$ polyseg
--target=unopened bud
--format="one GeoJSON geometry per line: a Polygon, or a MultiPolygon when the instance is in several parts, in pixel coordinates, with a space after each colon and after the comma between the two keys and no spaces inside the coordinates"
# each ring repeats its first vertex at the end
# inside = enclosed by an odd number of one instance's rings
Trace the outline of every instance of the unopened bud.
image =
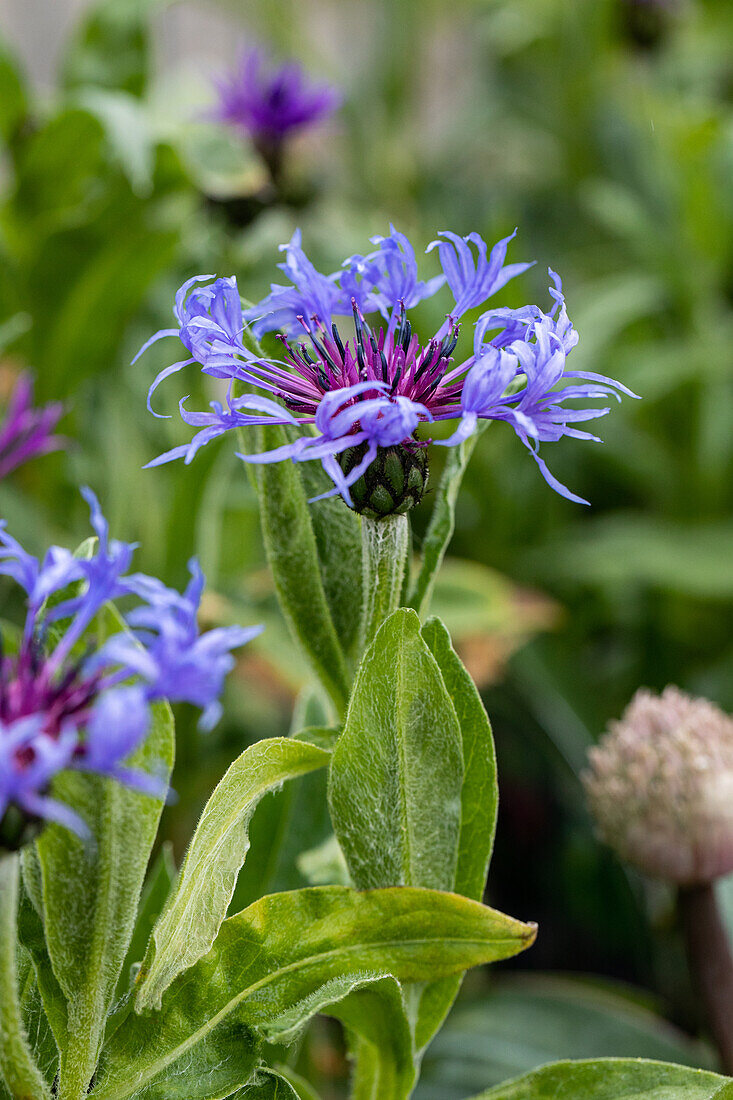
{"type": "Polygon", "coordinates": [[[582,776],[589,805],[600,837],[625,860],[651,876],[680,884],[708,883],[733,870],[733,720],[706,699],[691,697],[671,685],[659,696],[643,689],[637,692],[619,722],[613,722],[599,744],[589,751],[589,768],[582,776]]]}
{"type": "MultiPolygon", "coordinates": [[[[377,456],[362,476],[350,488],[354,511],[376,520],[391,515],[403,514],[419,503],[427,486],[429,474],[426,448],[415,442],[408,441],[394,446],[378,448],[377,456]]],[[[339,460],[343,470],[346,475],[360,463],[365,455],[368,444],[364,443],[343,452],[339,460]]]]}

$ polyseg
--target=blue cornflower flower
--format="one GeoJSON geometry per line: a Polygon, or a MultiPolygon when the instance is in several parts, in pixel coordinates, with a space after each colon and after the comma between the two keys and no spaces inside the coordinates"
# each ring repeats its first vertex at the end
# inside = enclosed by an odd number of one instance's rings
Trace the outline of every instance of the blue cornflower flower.
{"type": "Polygon", "coordinates": [[[27,373],[21,373],[16,381],[3,422],[0,426],[0,480],[32,458],[62,448],[66,442],[62,437],[52,434],[63,413],[63,407],[58,401],[36,408],[33,404],[33,381],[27,373]]]}
{"type": "Polygon", "coordinates": [[[225,676],[233,664],[232,650],[253,638],[261,628],[227,627],[199,634],[196,618],[205,579],[195,559],[190,564],[192,579],[183,595],[166,587],[154,577],[128,573],[135,546],[109,538],[107,523],[92,491],[82,490],[90,508],[92,525],[99,541],[95,554],[82,560],[61,547],[51,547],[42,562],[25,551],[0,525],[0,573],[11,577],[26,591],[27,617],[17,654],[0,656],[0,846],[7,841],[2,825],[10,808],[29,818],[54,820],[81,833],[84,826],[72,809],[49,796],[54,775],[68,768],[97,772],[159,797],[165,795],[165,785],[155,776],[132,769],[124,763],[145,737],[149,729],[151,704],[160,699],[191,703],[203,709],[202,724],[209,728],[220,714],[218,701],[225,676]],[[78,643],[105,602],[124,596],[136,596],[138,604],[124,615],[128,630],[110,638],[95,651],[82,650],[78,643]],[[79,591],[65,599],[62,594],[71,584],[79,591]],[[48,609],[45,602],[54,595],[61,600],[48,609]]]}
{"type": "MultiPolygon", "coordinates": [[[[190,444],[176,447],[147,464],[154,466],[182,457],[189,463],[201,446],[233,428],[279,423],[301,429],[299,437],[270,452],[238,456],[250,463],[320,460],[334,485],[326,497],[340,493],[349,505],[370,514],[350,490],[386,452],[396,452],[405,477],[427,477],[416,429],[427,421],[460,420],[457,430],[441,445],[456,445],[474,432],[479,420],[502,420],[510,425],[532,454],[548,484],[567,499],[587,503],[556,480],[538,454],[538,444],[568,436],[589,441],[598,438],[574,425],[609,413],[609,407],[566,407],[567,400],[594,400],[636,394],[609,377],[567,369],[567,358],[579,339],[568,317],[560,277],[550,270],[553,305],[548,314],[535,305],[484,311],[475,323],[472,353],[456,366],[453,361],[462,314],[479,307],[530,263],[504,263],[514,232],[490,248],[475,232],[464,238],[445,231],[427,249],[437,248],[444,274],[424,282],[418,278],[414,252],[407,238],[392,227],[388,236],[372,238],[378,249],[346,260],[341,271],[324,277],[303,253],[299,232],[285,247],[291,287],[274,286],[262,303],[243,311],[234,307],[232,281],[219,280],[186,296],[185,284],[175,310],[184,344],[205,373],[230,380],[226,403],[212,402],[212,412],[190,412],[180,403],[183,420],[201,429],[190,444]],[[406,309],[438,291],[446,282],[454,304],[444,323],[428,341],[421,344],[408,319],[406,309]],[[281,358],[259,356],[244,346],[244,325],[251,324],[256,337],[277,327],[284,350],[281,358]],[[333,318],[353,312],[354,338],[343,340],[333,318]],[[386,324],[376,333],[364,315],[378,312],[386,324]],[[235,396],[234,383],[265,391],[269,396],[250,393],[235,396]],[[195,315],[199,339],[191,340],[191,318],[195,315]],[[203,303],[209,324],[199,314],[203,303]]],[[[418,500],[421,488],[379,505],[379,515],[405,510],[418,500]]],[[[151,385],[151,395],[163,378],[183,364],[164,369],[151,385]]],[[[144,347],[172,332],[167,329],[155,334],[144,347]]]]}
{"type": "Polygon", "coordinates": [[[292,135],[313,125],[336,110],[343,98],[337,89],[325,84],[317,85],[310,82],[300,65],[292,61],[275,68],[259,47],[242,53],[233,71],[217,79],[218,102],[209,115],[213,120],[229,125],[249,135],[275,178],[279,171],[283,144],[292,135]]]}

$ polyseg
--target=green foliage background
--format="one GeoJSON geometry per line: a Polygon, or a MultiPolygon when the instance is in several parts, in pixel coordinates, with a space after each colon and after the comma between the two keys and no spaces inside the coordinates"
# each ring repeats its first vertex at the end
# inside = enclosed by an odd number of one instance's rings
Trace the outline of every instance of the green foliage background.
{"type": "MultiPolygon", "coordinates": [[[[328,271],[392,221],[422,247],[441,229],[476,230],[491,242],[519,225],[513,259],[537,258],[538,265],[499,296],[496,304],[546,303],[547,265],[562,273],[571,315],[581,335],[575,365],[619,378],[643,396],[601,421],[602,446],[567,441],[544,447],[552,471],[593,503],[586,511],[552,494],[512,433],[495,424],[482,436],[471,459],[458,507],[452,554],[481,563],[553,598],[563,610],[555,628],[520,649],[484,693],[497,741],[502,798],[490,890],[492,904],[540,922],[541,936],[517,966],[587,972],[652,991],[670,1020],[697,1030],[667,897],[628,875],[594,840],[577,781],[587,748],[640,685],[678,684],[732,709],[733,505],[733,9],[727,0],[672,0],[657,6],[622,0],[299,0],[253,0],[249,5],[202,3],[244,36],[255,33],[345,89],[345,104],[337,118],[292,149],[291,172],[311,200],[300,209],[274,208],[245,229],[231,225],[218,198],[256,187],[259,169],[252,153],[201,119],[207,93],[205,60],[162,65],[168,4],[117,0],[91,6],[64,46],[53,95],[32,88],[10,43],[0,56],[0,384],[7,389],[13,368],[29,364],[36,374],[39,399],[64,399],[70,450],[37,460],[0,486],[0,512],[14,534],[39,551],[52,539],[74,546],[88,533],[78,483],[93,485],[118,536],[141,541],[137,565],[181,585],[189,555],[199,553],[212,591],[211,618],[269,623],[262,643],[232,677],[223,724],[203,740],[186,713],[178,716],[177,805],[166,810],[164,828],[179,856],[207,793],[247,742],[287,730],[289,706],[302,679],[266,577],[254,491],[227,443],[200,453],[193,465],[143,472],[142,463],[188,436],[177,418],[155,421],[145,410],[145,392],[154,372],[178,355],[170,340],[133,367],[128,365],[144,338],[169,322],[173,292],[194,272],[237,273],[242,293],[256,301],[275,276],[276,247],[299,225],[313,261],[328,271]]],[[[195,372],[158,393],[157,408],[175,414],[176,397],[190,390],[192,407],[209,398],[195,372]]],[[[266,798],[252,820],[252,853],[278,816],[266,798]]],[[[509,1075],[483,1067],[449,1095],[462,1096],[509,1075]]],[[[423,328],[439,323],[444,306],[440,297],[417,310],[423,328]]],[[[294,867],[271,869],[280,888],[303,884],[294,867]]],[[[414,518],[418,542],[428,520],[426,506],[414,518]]],[[[708,1066],[704,1050],[677,1059],[708,1066]]],[[[316,845],[324,823],[306,826],[316,845]]],[[[512,1073],[537,1064],[519,1056],[512,1073]]],[[[631,1045],[616,1054],[657,1053],[631,1045]]]]}

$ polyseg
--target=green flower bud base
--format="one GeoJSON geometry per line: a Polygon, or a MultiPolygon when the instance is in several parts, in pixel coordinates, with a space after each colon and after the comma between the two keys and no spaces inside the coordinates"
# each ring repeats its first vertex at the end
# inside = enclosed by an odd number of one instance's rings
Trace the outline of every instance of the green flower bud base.
{"type": "MultiPolygon", "coordinates": [[[[360,479],[352,485],[350,490],[355,511],[371,519],[378,519],[393,515],[404,514],[419,503],[428,485],[429,473],[426,449],[415,442],[379,449],[375,460],[360,479]]],[[[347,475],[364,458],[367,443],[346,450],[340,457],[340,466],[347,475]]]]}

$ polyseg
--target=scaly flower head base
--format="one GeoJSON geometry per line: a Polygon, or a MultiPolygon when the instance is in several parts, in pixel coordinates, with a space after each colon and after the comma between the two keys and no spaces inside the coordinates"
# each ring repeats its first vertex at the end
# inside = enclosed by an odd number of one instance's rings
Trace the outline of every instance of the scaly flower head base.
{"type": "MultiPolygon", "coordinates": [[[[376,456],[359,479],[351,484],[350,489],[353,510],[372,519],[380,519],[387,516],[404,514],[419,503],[428,485],[429,472],[426,446],[416,441],[407,441],[395,446],[378,448],[376,456]]],[[[361,466],[367,454],[368,444],[363,443],[359,446],[345,450],[339,458],[339,463],[347,481],[353,470],[361,466]]]]}
{"type": "MultiPolygon", "coordinates": [[[[207,375],[229,380],[226,404],[213,401],[210,412],[191,412],[180,402],[183,421],[200,429],[189,444],[176,447],[149,463],[154,466],[181,457],[190,463],[199,448],[227,431],[259,424],[286,424],[298,430],[298,438],[265,454],[239,454],[248,463],[320,460],[334,487],[323,496],[340,494],[349,506],[390,515],[416,504],[427,480],[427,463],[413,460],[418,448],[430,441],[417,439],[418,428],[432,422],[459,421],[456,431],[437,445],[457,445],[474,432],[480,419],[509,423],[533,457],[546,481],[565,498],[587,504],[550,474],[538,446],[567,436],[587,441],[598,438],[576,425],[610,412],[609,407],[573,407],[569,402],[636,396],[612,378],[567,369],[567,358],[579,340],[566,312],[559,276],[551,271],[553,306],[548,314],[536,306],[485,311],[474,325],[473,348],[460,362],[454,362],[462,314],[479,306],[530,264],[504,262],[513,233],[489,249],[476,233],[463,238],[446,231],[429,248],[437,248],[444,275],[420,281],[414,252],[407,238],[392,227],[388,236],[373,238],[374,252],[350,257],[340,271],[324,277],[302,251],[299,231],[284,248],[288,259],[281,266],[292,282],[290,287],[275,285],[259,305],[242,311],[234,278],[220,279],[207,286],[191,288],[208,277],[190,280],[177,294],[175,313],[181,339],[191,357],[162,370],[151,387],[148,401],[162,380],[196,361],[207,375]],[[407,310],[447,285],[454,303],[437,333],[422,341],[413,330],[407,310]],[[258,339],[266,332],[279,329],[283,357],[265,357],[244,344],[247,324],[258,339]],[[353,314],[354,336],[344,336],[335,318],[353,314]],[[365,483],[352,493],[352,489],[375,463],[372,490],[365,483]],[[382,315],[380,330],[366,319],[369,314],[382,315]],[[234,385],[262,391],[235,395],[234,385]],[[372,496],[378,483],[384,491],[372,496]]],[[[156,332],[139,353],[155,341],[177,330],[156,332]]]]}

